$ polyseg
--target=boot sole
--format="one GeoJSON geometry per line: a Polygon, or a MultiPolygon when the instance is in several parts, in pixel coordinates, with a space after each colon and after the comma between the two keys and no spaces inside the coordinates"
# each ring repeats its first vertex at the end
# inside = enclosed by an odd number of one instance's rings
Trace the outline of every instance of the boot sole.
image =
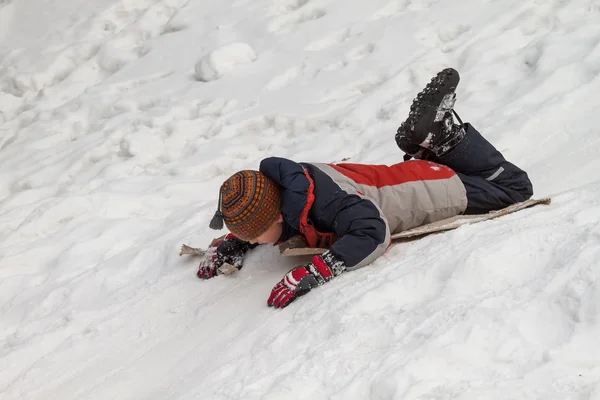
{"type": "Polygon", "coordinates": [[[407,122],[408,126],[412,127],[412,133],[411,142],[415,144],[422,145],[431,140],[429,132],[432,124],[442,120],[445,113],[453,108],[455,100],[455,91],[460,79],[458,72],[452,68],[448,68],[441,71],[434,77],[431,80],[413,101],[407,122]]]}

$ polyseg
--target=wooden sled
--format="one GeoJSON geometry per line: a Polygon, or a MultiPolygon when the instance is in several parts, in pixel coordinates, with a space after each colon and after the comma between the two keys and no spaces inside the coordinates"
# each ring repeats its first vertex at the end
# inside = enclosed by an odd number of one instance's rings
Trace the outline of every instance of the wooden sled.
{"type": "MultiPolygon", "coordinates": [[[[433,233],[456,229],[461,226],[480,222],[493,219],[519,211],[539,204],[543,204],[547,205],[551,203],[551,198],[546,198],[542,199],[532,199],[519,203],[513,205],[500,210],[490,212],[486,214],[466,215],[460,215],[424,225],[391,235],[391,240],[396,241],[418,238],[433,233]]],[[[282,255],[287,256],[295,256],[318,255],[323,253],[327,249],[319,248],[309,248],[300,238],[295,238],[280,245],[279,248],[282,255]]]]}

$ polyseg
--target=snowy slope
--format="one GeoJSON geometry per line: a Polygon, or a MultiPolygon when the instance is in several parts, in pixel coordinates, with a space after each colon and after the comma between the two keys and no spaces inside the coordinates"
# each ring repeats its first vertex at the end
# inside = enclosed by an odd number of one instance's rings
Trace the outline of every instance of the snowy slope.
{"type": "Polygon", "coordinates": [[[0,399],[600,399],[600,285],[600,156],[600,136],[595,120],[600,111],[600,2],[596,0],[381,0],[361,1],[307,0],[94,0],[0,0],[0,399]],[[248,255],[244,269],[236,275],[202,282],[195,277],[197,260],[177,256],[181,242],[204,247],[215,234],[208,229],[221,181],[240,168],[256,168],[261,159],[272,154],[302,161],[398,162],[402,155],[392,139],[413,98],[433,74],[449,65],[462,72],[456,109],[464,120],[470,121],[512,161],[530,173],[537,197],[552,196],[554,204],[393,247],[369,267],[341,276],[283,310],[270,310],[265,303],[272,287],[289,268],[305,260],[278,257],[275,247],[261,247],[248,255]]]}

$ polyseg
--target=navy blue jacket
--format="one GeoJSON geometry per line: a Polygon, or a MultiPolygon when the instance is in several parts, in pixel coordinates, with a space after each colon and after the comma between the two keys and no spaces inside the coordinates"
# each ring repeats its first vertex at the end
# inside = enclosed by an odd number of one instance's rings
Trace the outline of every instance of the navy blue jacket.
{"type": "Polygon", "coordinates": [[[369,200],[343,190],[332,178],[319,169],[308,163],[298,163],[282,158],[273,157],[262,160],[259,171],[273,180],[281,187],[281,211],[284,219],[283,234],[279,241],[285,241],[301,232],[301,217],[309,198],[309,186],[313,183],[314,202],[308,211],[307,220],[308,224],[322,234],[332,233],[335,240],[329,249],[338,259],[344,262],[347,269],[353,269],[379,248],[388,246],[384,243],[389,234],[385,222],[378,208],[369,200]]]}

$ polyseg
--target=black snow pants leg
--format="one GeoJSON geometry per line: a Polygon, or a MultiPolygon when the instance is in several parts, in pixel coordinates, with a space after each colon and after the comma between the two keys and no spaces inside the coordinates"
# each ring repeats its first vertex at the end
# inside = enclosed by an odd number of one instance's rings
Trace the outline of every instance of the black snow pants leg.
{"type": "Polygon", "coordinates": [[[528,199],[533,195],[533,187],[526,173],[522,170],[506,160],[498,150],[484,138],[477,130],[468,123],[464,125],[466,134],[462,141],[453,149],[443,156],[439,157],[436,161],[451,168],[458,174],[466,189],[468,204],[464,214],[478,214],[500,209],[528,199]]]}

